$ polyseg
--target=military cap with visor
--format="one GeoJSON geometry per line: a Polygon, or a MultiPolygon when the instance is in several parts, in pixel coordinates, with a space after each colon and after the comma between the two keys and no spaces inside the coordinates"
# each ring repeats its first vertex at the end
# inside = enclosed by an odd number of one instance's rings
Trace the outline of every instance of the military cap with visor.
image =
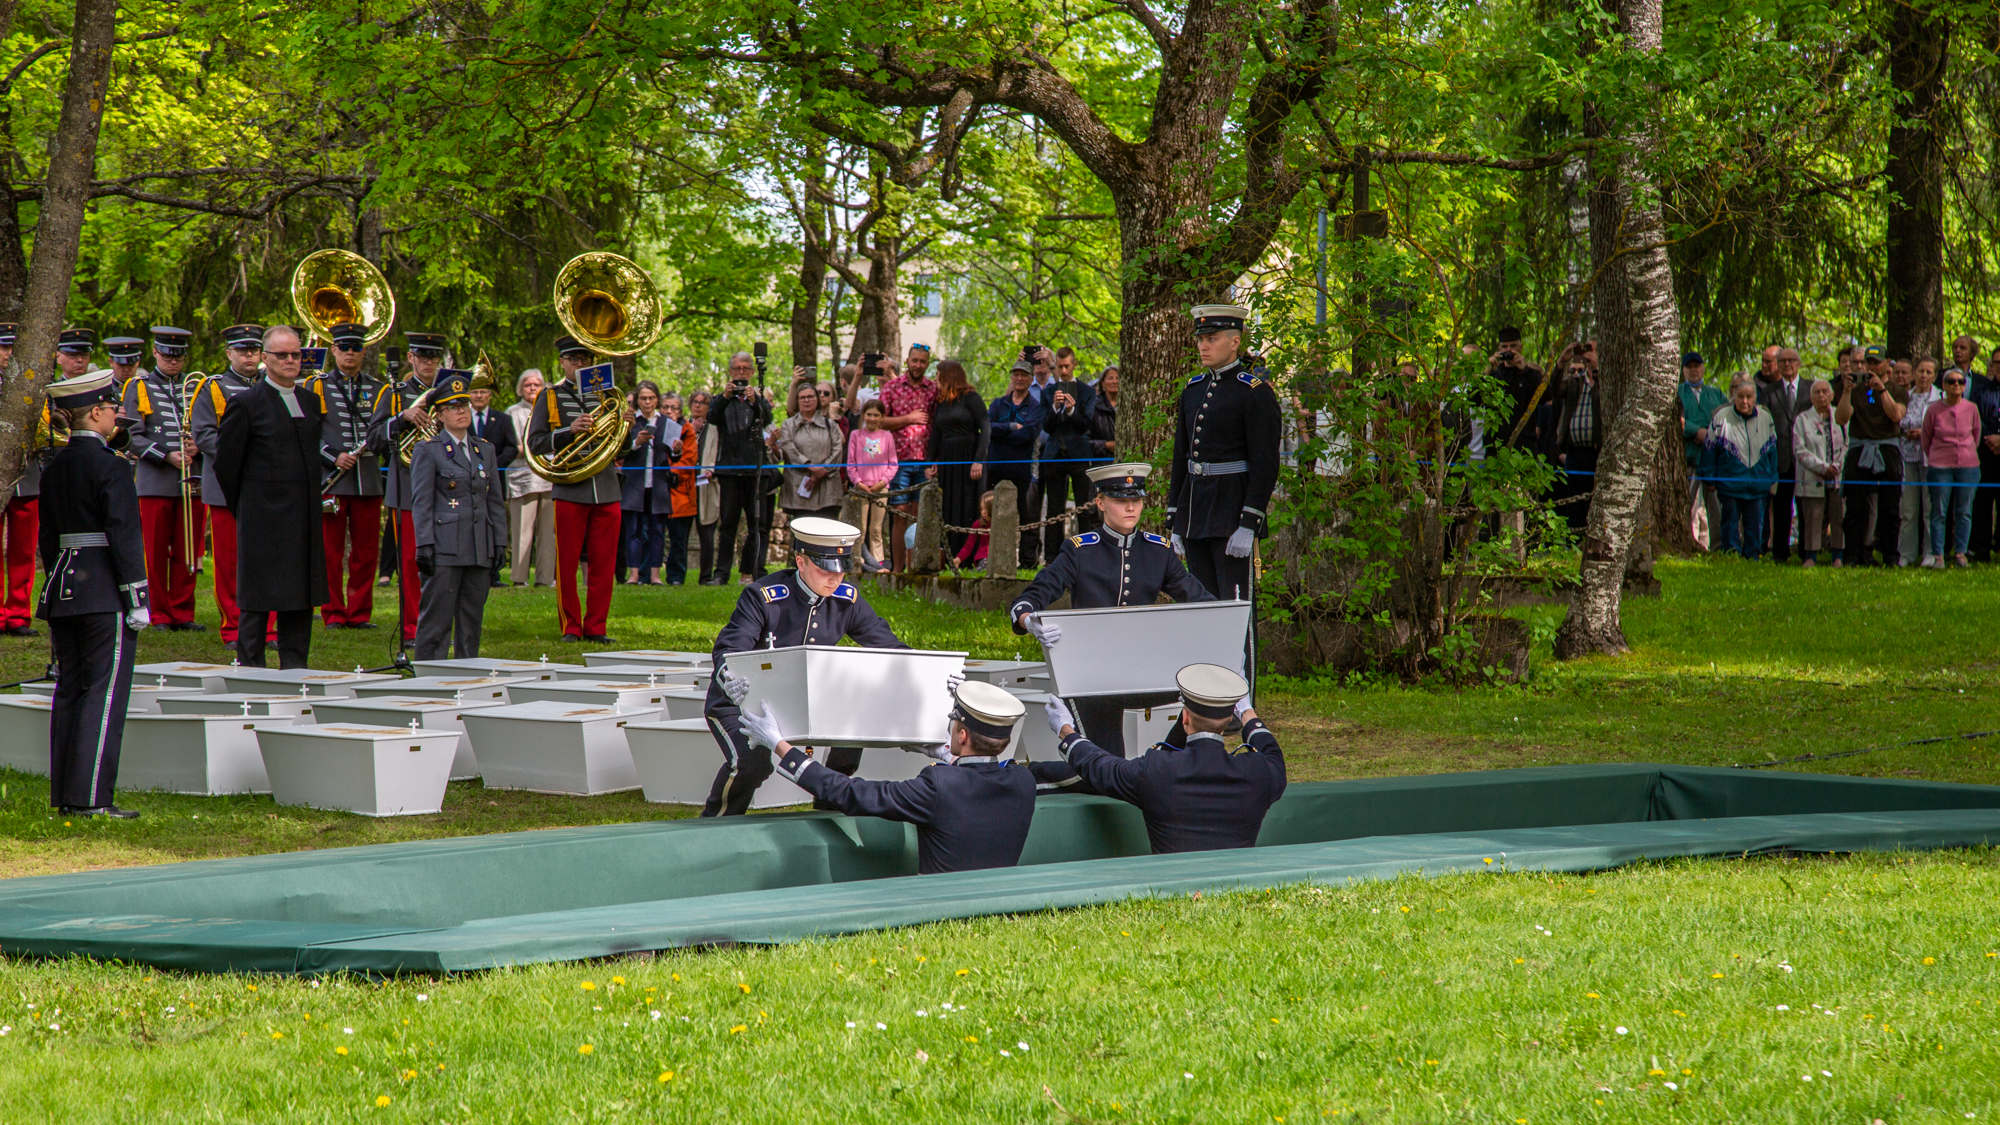
{"type": "Polygon", "coordinates": [[[443,334],[423,332],[406,332],[405,337],[407,348],[410,354],[427,359],[442,359],[446,348],[446,339],[443,334]]]}
{"type": "Polygon", "coordinates": [[[1195,334],[1200,335],[1226,330],[1242,331],[1250,315],[1250,309],[1241,305],[1209,304],[1195,306],[1192,310],[1195,334]]]}
{"type": "Polygon", "coordinates": [[[425,399],[433,410],[455,402],[468,402],[473,380],[473,372],[461,369],[440,369],[431,390],[425,399]]]}
{"type": "Polygon", "coordinates": [[[170,358],[186,356],[191,349],[192,331],[172,326],[157,325],[148,328],[153,340],[153,348],[159,355],[170,358]]]}
{"type": "Polygon", "coordinates": [[[104,343],[108,357],[115,362],[128,364],[137,363],[141,357],[145,346],[145,340],[135,337],[120,336],[107,338],[104,343]]]}
{"type": "Polygon", "coordinates": [[[1184,667],[1176,676],[1176,683],[1184,706],[1195,715],[1211,719],[1227,719],[1233,715],[1235,704],[1249,694],[1249,684],[1238,672],[1213,664],[1194,664],[1184,667]]]}
{"type": "Polygon", "coordinates": [[[18,332],[18,324],[13,322],[0,323],[0,346],[12,346],[16,343],[18,332]]]}
{"type": "Polygon", "coordinates": [[[100,369],[50,384],[47,391],[49,403],[52,407],[66,411],[82,410],[102,403],[119,404],[122,397],[115,373],[105,369],[100,369]]]}
{"type": "Polygon", "coordinates": [[[264,327],[258,324],[246,323],[231,326],[223,330],[222,336],[225,346],[230,349],[253,350],[262,350],[264,327]]]}
{"type": "Polygon", "coordinates": [[[326,331],[333,345],[344,350],[358,350],[365,346],[367,330],[363,325],[351,323],[342,323],[334,325],[326,331]]]}
{"type": "Polygon", "coordinates": [[[59,335],[58,350],[64,352],[87,355],[95,349],[95,335],[90,329],[64,329],[59,335]]]}
{"type": "Polygon", "coordinates": [[[795,551],[825,570],[844,573],[852,567],[854,548],[861,535],[860,529],[840,521],[821,517],[801,517],[790,522],[795,551]]]}
{"type": "Polygon", "coordinates": [[[1025,705],[1018,697],[995,685],[981,681],[969,680],[959,684],[954,697],[954,704],[949,717],[972,733],[995,739],[1011,739],[1016,726],[1025,714],[1025,705]]]}
{"type": "Polygon", "coordinates": [[[556,338],[554,345],[560,356],[573,356],[594,357],[595,353],[591,348],[577,340],[574,336],[565,334],[556,338]]]}
{"type": "Polygon", "coordinates": [[[1091,467],[1086,474],[1092,483],[1096,494],[1119,498],[1143,499],[1146,494],[1147,479],[1152,470],[1150,463],[1130,462],[1091,467]]]}

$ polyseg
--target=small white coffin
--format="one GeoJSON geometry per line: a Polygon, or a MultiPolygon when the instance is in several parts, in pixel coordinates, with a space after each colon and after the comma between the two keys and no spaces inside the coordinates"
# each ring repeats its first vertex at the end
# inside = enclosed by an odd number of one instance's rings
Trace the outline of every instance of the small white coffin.
{"type": "Polygon", "coordinates": [[[707,668],[667,667],[655,665],[594,665],[559,669],[555,675],[556,682],[605,682],[620,681],[650,685],[706,688],[711,676],[707,668]]]}
{"type": "Polygon", "coordinates": [[[453,658],[414,661],[413,666],[418,676],[495,676],[517,679],[545,680],[554,678],[556,670],[570,665],[538,661],[510,660],[491,658],[453,658]]]}
{"type": "Polygon", "coordinates": [[[1010,750],[1019,761],[1047,761],[1062,760],[1055,734],[1050,730],[1046,717],[1045,706],[1049,697],[1045,692],[1015,691],[1015,695],[1021,699],[1026,708],[1026,713],[1019,725],[1010,750]]]}
{"type": "Polygon", "coordinates": [[[1045,649],[1056,692],[1066,698],[1130,692],[1175,690],[1177,672],[1193,663],[1212,663],[1241,673],[1250,614],[1250,602],[1234,600],[1143,606],[1045,611],[1042,619],[1061,627],[1061,640],[1045,649]]]}
{"type": "Polygon", "coordinates": [[[314,707],[323,697],[232,692],[217,694],[174,696],[162,697],[160,704],[163,713],[172,714],[288,718],[296,724],[310,724],[316,721],[313,715],[314,707]]]}
{"type": "MultiPolygon", "coordinates": [[[[693,805],[703,805],[724,759],[709,727],[701,718],[627,724],[625,732],[638,777],[648,802],[693,805]]],[[[810,795],[785,778],[774,774],[760,786],[751,801],[751,809],[777,808],[810,803],[810,795]]]]}
{"type": "Polygon", "coordinates": [[[947,738],[951,697],[946,687],[949,674],[963,669],[964,652],[821,646],[793,646],[731,654],[728,667],[751,683],[743,709],[754,712],[768,699],[787,739],[807,746],[881,746],[942,743],[947,738]]]}
{"type": "Polygon", "coordinates": [[[691,688],[672,687],[662,691],[666,717],[672,720],[704,720],[705,708],[708,692],[706,688],[691,688]]]}
{"type": "Polygon", "coordinates": [[[275,803],[348,811],[367,816],[394,816],[440,812],[459,735],[452,732],[355,724],[329,724],[305,726],[271,726],[256,731],[275,803]]]}
{"type": "Polygon", "coordinates": [[[546,700],[463,712],[463,723],[472,742],[486,787],[593,796],[637,788],[640,784],[623,730],[628,723],[659,721],[662,708],[582,704],[546,700]]]}
{"type": "Polygon", "coordinates": [[[543,682],[538,680],[515,680],[507,677],[458,675],[422,676],[376,684],[357,685],[352,691],[355,698],[422,697],[461,703],[503,703],[507,701],[507,686],[516,683],[543,682]]]}
{"type": "Polygon", "coordinates": [[[686,685],[651,685],[614,680],[610,681],[575,681],[521,682],[507,685],[508,701],[514,704],[548,701],[574,705],[617,707],[649,707],[657,711],[665,707],[665,693],[670,687],[683,689],[686,685]]]}
{"type": "Polygon", "coordinates": [[[117,782],[121,789],[153,790],[196,795],[217,795],[271,792],[271,788],[256,732],[262,729],[295,726],[293,718],[178,714],[170,715],[133,715],[126,724],[117,782]]]}
{"type": "MultiPolygon", "coordinates": [[[[163,714],[160,700],[168,698],[177,698],[202,695],[203,691],[198,687],[176,686],[163,686],[150,682],[143,683],[135,678],[130,690],[128,709],[131,713],[163,714]]],[[[39,681],[21,686],[22,695],[52,700],[57,684],[53,681],[39,681]]]]}
{"type": "Polygon", "coordinates": [[[297,694],[302,690],[313,696],[353,697],[355,686],[398,681],[402,677],[387,673],[343,672],[313,669],[278,669],[247,667],[237,667],[229,670],[223,678],[229,692],[253,692],[267,694],[297,694]]]}
{"type": "Polygon", "coordinates": [[[669,667],[707,669],[712,665],[711,653],[661,650],[591,651],[584,654],[585,663],[590,666],[611,665],[650,665],[669,667]]]}
{"type": "Polygon", "coordinates": [[[476,757],[461,718],[467,711],[503,705],[496,701],[456,703],[446,699],[403,696],[376,697],[345,700],[320,700],[314,708],[319,722],[407,727],[411,718],[418,719],[421,727],[431,730],[457,732],[459,739],[450,774],[451,780],[467,780],[481,776],[476,757]]]}
{"type": "Polygon", "coordinates": [[[1132,708],[1123,710],[1123,736],[1127,757],[1137,757],[1154,745],[1165,740],[1180,719],[1182,705],[1178,702],[1146,708],[1132,708]]]}
{"type": "Polygon", "coordinates": [[[166,686],[188,688],[201,691],[218,692],[227,690],[222,678],[232,670],[230,665],[192,662],[158,662],[134,665],[134,683],[156,683],[159,677],[165,677],[166,686]]]}
{"type": "Polygon", "coordinates": [[[1010,690],[1018,689],[1029,690],[1029,682],[1034,676],[1047,674],[1048,666],[1042,662],[1038,662],[968,659],[965,663],[964,671],[967,680],[980,680],[1010,690]]]}
{"type": "MultiPolygon", "coordinates": [[[[45,777],[49,774],[50,756],[50,716],[53,701],[49,697],[30,695],[0,695],[0,766],[45,777]]],[[[128,723],[143,712],[128,709],[128,723]]],[[[130,755],[131,746],[129,733],[122,753],[130,755]]]]}

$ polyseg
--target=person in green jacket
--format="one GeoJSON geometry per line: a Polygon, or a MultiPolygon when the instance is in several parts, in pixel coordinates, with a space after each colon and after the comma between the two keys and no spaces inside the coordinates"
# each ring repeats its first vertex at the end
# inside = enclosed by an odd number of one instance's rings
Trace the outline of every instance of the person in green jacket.
{"type": "Polygon", "coordinates": [[[1727,398],[1720,390],[1706,383],[1704,359],[1698,352],[1688,351],[1682,357],[1682,381],[1678,388],[1683,424],[1683,444],[1690,480],[1689,504],[1699,497],[1706,513],[1711,549],[1715,549],[1719,536],[1719,502],[1712,470],[1714,457],[1708,446],[1709,424],[1715,412],[1727,404],[1727,398]]]}

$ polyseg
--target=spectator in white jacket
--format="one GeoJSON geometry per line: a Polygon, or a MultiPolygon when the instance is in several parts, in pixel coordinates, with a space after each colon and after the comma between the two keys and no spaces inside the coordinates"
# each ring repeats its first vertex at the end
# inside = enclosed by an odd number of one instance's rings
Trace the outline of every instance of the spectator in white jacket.
{"type": "Polygon", "coordinates": [[[1846,427],[1838,423],[1832,411],[1833,391],[1827,380],[1817,379],[1809,387],[1810,407],[1795,417],[1792,439],[1797,472],[1796,493],[1801,523],[1799,534],[1804,567],[1814,567],[1824,533],[1827,538],[1826,546],[1833,552],[1833,566],[1840,567],[1844,539],[1842,528],[1843,509],[1839,481],[1847,444],[1846,427]]]}

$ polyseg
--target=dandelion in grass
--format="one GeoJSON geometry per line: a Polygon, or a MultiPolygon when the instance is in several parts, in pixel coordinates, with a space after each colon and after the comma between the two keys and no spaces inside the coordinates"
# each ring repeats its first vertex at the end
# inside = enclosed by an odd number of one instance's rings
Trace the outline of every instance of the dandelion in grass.
{"type": "Polygon", "coordinates": [[[657,1081],[662,1084],[671,1082],[674,1077],[674,1072],[670,1070],[664,1070],[659,1075],[657,1081]]]}
{"type": "Polygon", "coordinates": [[[960,976],[964,976],[969,975],[969,969],[962,968],[957,970],[955,975],[960,976]]]}
{"type": "Polygon", "coordinates": [[[971,1035],[964,1036],[964,1041],[968,1043],[972,1043],[976,1044],[978,1041],[978,1037],[971,1035]]]}
{"type": "Polygon", "coordinates": [[[1724,979],[1725,974],[1718,972],[1711,973],[1711,979],[1724,979]]]}
{"type": "Polygon", "coordinates": [[[379,1095],[375,1100],[376,1107],[386,1107],[390,1105],[393,1099],[387,1095],[379,1095]]]}
{"type": "Polygon", "coordinates": [[[623,986],[626,982],[625,978],[621,976],[614,976],[611,981],[612,984],[618,986],[623,986]]]}
{"type": "Polygon", "coordinates": [[[729,1030],[729,1034],[738,1034],[747,1031],[747,1025],[741,1024],[732,1026],[729,1030]]]}
{"type": "Polygon", "coordinates": [[[595,991],[597,987],[595,983],[591,981],[583,981],[580,986],[581,990],[586,991],[595,991]]]}
{"type": "Polygon", "coordinates": [[[743,994],[748,994],[751,992],[751,988],[747,983],[739,982],[738,987],[743,994]]]}
{"type": "Polygon", "coordinates": [[[340,1046],[335,1049],[336,1056],[345,1056],[349,1054],[349,1049],[344,1046],[340,1046]]]}
{"type": "Polygon", "coordinates": [[[587,1043],[578,1046],[577,1050],[580,1055],[590,1055],[594,1053],[594,1045],[587,1043]]]}
{"type": "Polygon", "coordinates": [[[418,1076],[418,1072],[413,1069],[405,1069],[401,1074],[402,1080],[406,1081],[414,1079],[418,1076]]]}
{"type": "Polygon", "coordinates": [[[1653,1068],[1648,1071],[1648,1076],[1655,1077],[1664,1077],[1666,1073],[1665,1070],[1658,1068],[1653,1068]]]}
{"type": "Polygon", "coordinates": [[[282,1040],[285,1036],[282,1031],[273,1031],[270,1037],[274,1040],[282,1040]]]}
{"type": "Polygon", "coordinates": [[[1930,956],[1926,956],[1922,960],[1923,965],[1933,965],[1936,963],[1936,959],[1930,956]]]}
{"type": "Polygon", "coordinates": [[[1586,992],[1585,997],[1591,999],[1600,999],[1600,993],[1594,992],[1586,992]]]}

